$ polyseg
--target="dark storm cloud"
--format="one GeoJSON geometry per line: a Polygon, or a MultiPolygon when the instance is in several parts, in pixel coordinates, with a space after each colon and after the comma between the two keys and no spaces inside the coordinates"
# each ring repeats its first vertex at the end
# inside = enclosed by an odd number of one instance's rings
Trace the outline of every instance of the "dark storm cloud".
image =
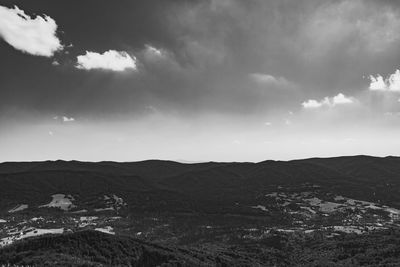
{"type": "Polygon", "coordinates": [[[13,9],[15,4],[34,20],[36,15],[51,19],[49,34],[42,34],[35,28],[32,33],[44,40],[59,40],[61,46],[28,47],[22,40],[30,40],[19,30],[17,41],[1,24],[0,57],[0,145],[0,160],[65,159],[98,160],[128,160],[152,158],[199,160],[242,160],[289,159],[301,157],[358,154],[388,155],[398,153],[400,146],[398,139],[400,116],[399,94],[397,83],[400,55],[400,2],[396,0],[217,0],[121,0],[114,2],[99,0],[72,1],[36,0],[0,0],[0,5],[13,9]]]}
{"type": "Polygon", "coordinates": [[[17,51],[4,42],[0,42],[1,73],[0,86],[0,109],[32,110],[46,114],[62,114],[100,116],[129,113],[140,114],[148,112],[148,106],[181,114],[216,112],[231,114],[240,113],[266,114],[271,111],[301,109],[301,104],[308,99],[321,99],[341,93],[352,97],[369,85],[361,76],[378,73],[390,74],[398,67],[400,14],[398,1],[318,1],[314,0],[252,1],[218,0],[212,1],[120,1],[112,4],[108,1],[6,1],[0,4],[9,7],[16,5],[28,14],[48,15],[55,20],[58,26],[58,35],[65,47],[64,51],[56,54],[53,59],[36,58],[17,51]],[[125,52],[136,59],[137,70],[116,73],[99,69],[84,70],[75,68],[78,56],[85,55],[86,51],[101,54],[111,50],[125,52]],[[61,64],[57,66],[52,65],[53,60],[61,64]]]}

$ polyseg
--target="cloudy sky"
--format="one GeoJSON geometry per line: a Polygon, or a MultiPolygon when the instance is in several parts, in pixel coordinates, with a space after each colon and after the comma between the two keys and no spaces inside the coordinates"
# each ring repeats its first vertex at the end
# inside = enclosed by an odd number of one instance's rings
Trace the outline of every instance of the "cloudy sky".
{"type": "Polygon", "coordinates": [[[259,161],[267,159],[290,159],[307,157],[364,154],[384,156],[400,154],[400,5],[398,0],[182,0],[119,0],[118,4],[100,0],[70,1],[38,0],[32,1],[0,0],[0,161],[60,159],[133,161],[154,158],[187,161],[259,161]]]}

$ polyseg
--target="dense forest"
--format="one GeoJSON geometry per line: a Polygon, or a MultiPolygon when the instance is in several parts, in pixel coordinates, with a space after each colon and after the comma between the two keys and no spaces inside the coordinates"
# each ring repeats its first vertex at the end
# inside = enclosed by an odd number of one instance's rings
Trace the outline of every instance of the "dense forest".
{"type": "Polygon", "coordinates": [[[162,246],[123,236],[115,236],[94,231],[84,231],[59,235],[49,235],[24,240],[0,249],[0,264],[7,266],[400,266],[400,231],[394,229],[385,231],[359,235],[344,234],[334,238],[327,238],[320,234],[306,235],[299,233],[284,233],[274,232],[262,239],[244,244],[234,244],[227,246],[214,244],[191,247],[162,246]]]}

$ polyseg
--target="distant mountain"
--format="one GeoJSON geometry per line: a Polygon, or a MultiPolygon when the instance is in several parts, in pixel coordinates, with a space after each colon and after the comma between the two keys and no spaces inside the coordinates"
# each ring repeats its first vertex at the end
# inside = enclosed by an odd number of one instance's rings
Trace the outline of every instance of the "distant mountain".
{"type": "Polygon", "coordinates": [[[201,207],[204,202],[211,202],[218,206],[230,205],[235,201],[251,201],[255,196],[273,191],[277,185],[285,186],[305,184],[315,184],[324,189],[358,199],[369,201],[378,201],[396,207],[400,207],[400,159],[396,157],[383,158],[364,156],[353,156],[353,157],[319,158],[289,161],[267,161],[256,163],[204,163],[186,164],[169,161],[153,160],[127,163],[107,162],[52,161],[38,162],[8,162],[0,164],[0,195],[0,208],[22,202],[42,202],[52,194],[61,192],[84,197],[113,192],[124,197],[131,208],[145,210],[146,208],[153,209],[159,204],[161,209],[191,211],[196,208],[204,212],[208,207],[201,207]],[[151,201],[156,205],[148,205],[151,201]]]}
{"type": "Polygon", "coordinates": [[[76,171],[95,172],[108,174],[129,175],[140,176],[147,179],[155,180],[170,176],[179,174],[188,171],[192,171],[211,168],[225,163],[213,163],[215,162],[188,164],[180,163],[172,161],[150,160],[135,162],[124,162],[126,163],[105,161],[103,162],[91,162],[69,161],[58,160],[56,161],[30,162],[8,162],[0,163],[0,173],[5,174],[26,172],[49,171],[76,171]]]}

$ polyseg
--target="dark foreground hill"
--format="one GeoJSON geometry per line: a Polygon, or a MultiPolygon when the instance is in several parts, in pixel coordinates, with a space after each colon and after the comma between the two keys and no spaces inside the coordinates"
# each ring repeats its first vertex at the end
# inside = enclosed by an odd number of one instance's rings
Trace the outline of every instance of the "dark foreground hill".
{"type": "Polygon", "coordinates": [[[0,250],[0,264],[7,266],[166,266],[287,266],[400,266],[400,231],[386,231],[363,236],[352,235],[325,241],[319,237],[291,236],[280,233],[272,234],[269,238],[241,246],[224,246],[212,245],[194,248],[162,246],[127,237],[115,236],[94,231],[84,231],[60,235],[52,235],[29,239],[4,248],[0,250]]]}
{"type": "MultiPolygon", "coordinates": [[[[0,264],[20,266],[189,266],[256,266],[261,264],[257,258],[251,258],[248,253],[235,252],[234,250],[218,249],[214,251],[191,248],[167,247],[153,244],[124,236],[115,236],[95,231],[82,231],[61,235],[52,235],[29,239],[4,248],[0,250],[0,264]]],[[[272,256],[270,260],[264,260],[264,263],[276,261],[272,256]]]]}

